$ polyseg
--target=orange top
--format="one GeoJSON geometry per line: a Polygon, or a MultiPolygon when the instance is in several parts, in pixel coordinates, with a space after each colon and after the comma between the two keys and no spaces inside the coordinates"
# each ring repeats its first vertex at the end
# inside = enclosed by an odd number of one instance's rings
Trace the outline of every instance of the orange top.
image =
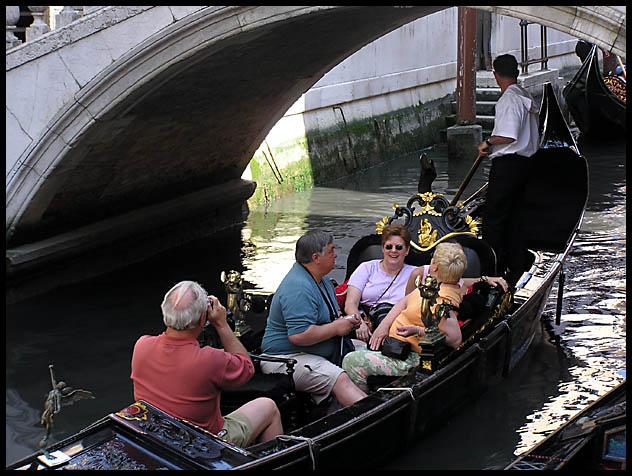
{"type": "MultiPolygon", "coordinates": [[[[389,335],[400,340],[410,342],[413,350],[419,354],[421,350],[419,344],[419,337],[416,335],[405,337],[397,335],[396,330],[397,326],[412,325],[424,327],[421,317],[421,302],[422,298],[418,289],[412,293],[408,297],[407,307],[399,314],[393,322],[389,331],[389,335]]],[[[445,301],[457,307],[461,302],[460,287],[447,286],[441,285],[437,302],[432,309],[433,313],[437,305],[445,301]]]]}

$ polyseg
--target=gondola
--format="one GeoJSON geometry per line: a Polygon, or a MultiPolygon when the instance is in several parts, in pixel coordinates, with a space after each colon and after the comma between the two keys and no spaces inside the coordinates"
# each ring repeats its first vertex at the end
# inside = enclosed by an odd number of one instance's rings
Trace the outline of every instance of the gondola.
{"type": "Polygon", "coordinates": [[[587,407],[558,429],[531,449],[522,454],[504,469],[508,470],[618,470],[625,469],[626,461],[626,380],[587,407]]]}
{"type": "MultiPolygon", "coordinates": [[[[541,148],[534,158],[543,174],[527,186],[522,209],[515,214],[529,245],[532,262],[512,290],[505,292],[499,288],[481,289],[483,298],[475,316],[463,324],[463,342],[458,349],[450,349],[441,340],[423,343],[420,366],[401,378],[369,378],[371,390],[367,397],[345,408],[315,406],[306,395],[294,391],[291,375],[295,361],[286,358],[287,373],[264,375],[259,372],[244,386],[221,393],[222,411],[227,412],[258,396],[268,396],[276,401],[282,415],[285,434],[271,441],[240,449],[188,422],[171,417],[146,402],[140,401],[107,416],[78,433],[47,448],[50,457],[37,453],[10,465],[7,469],[30,468],[93,468],[272,469],[339,469],[346,464],[355,469],[374,467],[429,431],[513,369],[529,347],[550,292],[579,230],[587,201],[588,177],[586,160],[580,153],[560,111],[551,84],[546,84],[544,90],[540,120],[541,148]]],[[[478,229],[485,204],[485,185],[463,202],[452,206],[443,195],[429,190],[428,167],[425,163],[418,191],[403,207],[394,207],[393,214],[378,221],[375,235],[361,238],[349,254],[348,268],[352,268],[375,253],[375,238],[386,224],[403,222],[411,231],[414,251],[407,258],[413,265],[428,262],[433,246],[447,238],[461,241],[468,258],[468,273],[495,275],[494,250],[480,238],[478,229]]],[[[264,357],[257,354],[271,295],[245,288],[238,273],[226,274],[227,303],[234,315],[236,330],[257,365],[264,357]]],[[[202,343],[214,343],[213,332],[200,336],[202,343]]]]}
{"type": "MultiPolygon", "coordinates": [[[[606,83],[599,67],[597,47],[593,45],[592,49],[573,78],[564,88],[562,93],[571,115],[583,136],[603,139],[624,137],[626,126],[626,102],[616,94],[606,83]]],[[[615,76],[607,78],[615,83],[625,91],[625,83],[615,76]]]]}

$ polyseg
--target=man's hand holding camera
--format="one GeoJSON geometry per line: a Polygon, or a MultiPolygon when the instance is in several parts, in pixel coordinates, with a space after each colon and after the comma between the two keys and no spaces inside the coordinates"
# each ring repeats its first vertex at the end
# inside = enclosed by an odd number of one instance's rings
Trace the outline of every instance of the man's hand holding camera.
{"type": "Polygon", "coordinates": [[[226,318],[227,314],[226,309],[215,296],[210,295],[208,296],[207,313],[208,319],[213,326],[217,328],[228,326],[226,318]]]}

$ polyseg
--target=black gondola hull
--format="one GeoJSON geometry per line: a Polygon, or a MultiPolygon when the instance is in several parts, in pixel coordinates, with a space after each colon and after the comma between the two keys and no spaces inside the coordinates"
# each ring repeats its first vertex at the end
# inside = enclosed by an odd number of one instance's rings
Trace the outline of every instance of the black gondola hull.
{"type": "Polygon", "coordinates": [[[570,113],[579,129],[585,136],[604,139],[624,137],[626,128],[626,103],[615,94],[605,83],[599,67],[597,55],[597,47],[593,46],[591,51],[574,77],[563,90],[563,96],[567,104],[570,113]]]}

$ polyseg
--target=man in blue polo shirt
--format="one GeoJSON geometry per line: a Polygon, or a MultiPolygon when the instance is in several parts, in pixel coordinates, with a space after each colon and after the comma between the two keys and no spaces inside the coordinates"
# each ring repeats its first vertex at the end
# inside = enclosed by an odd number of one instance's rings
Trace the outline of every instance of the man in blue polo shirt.
{"type": "MultiPolygon", "coordinates": [[[[365,393],[355,385],[341,367],[332,363],[340,338],[359,326],[360,322],[355,316],[350,319],[340,318],[333,284],[326,275],[334,268],[336,255],[332,235],[320,232],[312,232],[303,236],[297,241],[295,255],[296,261],[277,289],[272,301],[262,344],[262,353],[269,355],[279,355],[296,359],[298,364],[293,375],[297,390],[310,393],[315,402],[319,403],[333,393],[342,407],[347,406],[365,397],[365,393]]],[[[284,365],[272,362],[261,362],[261,368],[264,373],[283,372],[284,365]]]]}

